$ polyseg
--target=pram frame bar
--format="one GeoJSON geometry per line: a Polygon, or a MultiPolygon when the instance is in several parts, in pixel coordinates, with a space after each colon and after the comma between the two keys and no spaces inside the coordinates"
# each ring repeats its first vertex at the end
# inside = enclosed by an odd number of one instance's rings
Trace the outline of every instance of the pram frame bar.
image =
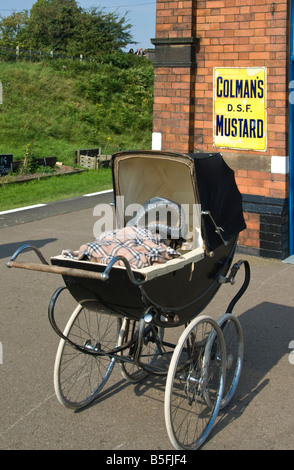
{"type": "MultiPolygon", "coordinates": [[[[6,264],[10,268],[17,268],[57,274],[68,276],[94,279],[104,281],[109,280],[109,274],[114,265],[119,261],[123,262],[124,266],[116,266],[115,268],[126,270],[130,279],[133,284],[140,285],[148,280],[153,279],[168,272],[180,269],[186,265],[195,263],[204,257],[204,253],[202,248],[198,248],[187,253],[178,258],[170,260],[167,263],[159,264],[140,269],[132,269],[127,259],[122,256],[116,256],[106,265],[102,265],[98,263],[87,261],[87,265],[105,267],[104,272],[87,271],[78,267],[84,261],[80,260],[72,260],[77,266],[77,268],[70,268],[63,266],[51,265],[47,262],[38,248],[30,245],[24,245],[18,249],[6,264]],[[34,251],[42,263],[20,262],[15,261],[18,256],[25,251],[34,251]],[[140,274],[139,278],[135,278],[135,273],[140,274]]],[[[56,256],[51,259],[58,263],[59,260],[65,261],[67,259],[63,256],[56,256]]]]}
{"type": "MultiPolygon", "coordinates": [[[[56,322],[54,314],[55,306],[60,295],[64,290],[68,290],[66,286],[62,286],[55,291],[52,296],[48,308],[48,319],[53,329],[58,335],[62,339],[71,345],[75,349],[86,354],[96,356],[105,356],[111,359],[115,359],[118,363],[122,363],[126,362],[131,364],[134,363],[134,359],[129,358],[126,356],[122,356],[120,353],[132,347],[135,347],[135,351],[133,355],[136,359],[135,363],[143,369],[154,375],[162,375],[151,367],[147,367],[140,363],[140,354],[142,347],[142,341],[143,337],[148,331],[148,329],[152,329],[153,325],[151,324],[152,316],[150,308],[146,310],[139,321],[138,334],[133,337],[121,346],[117,346],[111,350],[106,352],[105,351],[87,347],[87,345],[79,345],[75,343],[63,334],[56,322]]],[[[161,346],[167,346],[174,349],[176,345],[161,340],[161,346]]]]}

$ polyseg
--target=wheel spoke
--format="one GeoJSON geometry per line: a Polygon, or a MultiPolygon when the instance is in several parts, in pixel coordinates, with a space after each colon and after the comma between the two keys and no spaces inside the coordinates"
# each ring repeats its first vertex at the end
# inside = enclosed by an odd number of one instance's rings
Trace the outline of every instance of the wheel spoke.
{"type": "Polygon", "coordinates": [[[236,390],[240,378],[243,360],[243,335],[241,326],[237,318],[232,314],[225,314],[217,321],[222,330],[224,336],[226,347],[226,377],[222,401],[221,404],[221,408],[224,408],[231,400],[236,390]]]}
{"type": "MultiPolygon", "coordinates": [[[[115,361],[106,355],[97,355],[84,353],[74,347],[66,341],[61,339],[55,360],[54,379],[55,392],[60,402],[64,405],[71,408],[79,408],[86,405],[96,398],[108,379],[113,368],[115,361]]],[[[90,351],[96,348],[107,353],[116,347],[118,332],[120,328],[120,321],[114,316],[110,316],[103,313],[88,310],[81,306],[78,306],[69,320],[64,331],[64,336],[70,339],[73,343],[83,347],[88,347],[90,351]]]]}
{"type": "Polygon", "coordinates": [[[167,431],[170,439],[176,449],[196,449],[201,446],[210,433],[219,409],[224,385],[225,363],[225,345],[222,331],[216,322],[208,317],[202,316],[194,319],[184,331],[179,340],[171,361],[167,379],[165,397],[165,415],[167,431]]]}

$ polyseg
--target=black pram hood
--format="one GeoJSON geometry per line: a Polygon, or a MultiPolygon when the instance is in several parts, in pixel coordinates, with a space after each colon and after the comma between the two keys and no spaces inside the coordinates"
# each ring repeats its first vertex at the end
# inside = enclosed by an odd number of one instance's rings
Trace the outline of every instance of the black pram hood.
{"type": "Polygon", "coordinates": [[[184,202],[173,197],[176,192],[180,193],[182,189],[181,184],[187,185],[182,190],[187,191],[188,185],[186,180],[182,180],[179,172],[172,171],[172,167],[177,163],[182,167],[183,161],[191,168],[190,177],[190,192],[196,192],[195,197],[191,197],[190,201],[196,201],[201,204],[202,218],[202,235],[207,250],[212,251],[224,243],[237,236],[246,226],[243,215],[242,198],[235,181],[234,171],[227,165],[220,153],[208,153],[182,154],[174,152],[146,150],[148,151],[133,151],[116,153],[112,157],[112,165],[114,190],[115,196],[131,194],[130,203],[136,202],[142,204],[148,199],[159,196],[168,198],[180,204],[184,202]],[[139,163],[141,160],[140,174],[133,171],[135,162],[139,163]],[[124,177],[120,177],[122,168],[124,177]],[[150,183],[154,184],[150,190],[150,183]],[[169,164],[171,169],[169,174],[169,164]]]}
{"type": "MultiPolygon", "coordinates": [[[[221,228],[221,235],[225,241],[229,241],[233,237],[246,228],[243,214],[242,203],[242,196],[237,187],[235,180],[234,172],[226,163],[220,153],[198,153],[189,155],[194,161],[197,186],[201,205],[201,212],[209,211],[217,227],[221,228]]],[[[220,246],[223,242],[215,227],[209,215],[203,215],[203,234],[207,248],[213,250],[220,246]]]]}

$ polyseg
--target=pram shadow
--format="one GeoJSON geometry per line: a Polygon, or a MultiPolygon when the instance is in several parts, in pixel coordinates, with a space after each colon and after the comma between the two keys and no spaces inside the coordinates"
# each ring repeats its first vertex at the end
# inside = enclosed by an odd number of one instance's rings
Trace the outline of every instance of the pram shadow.
{"type": "MultiPolygon", "coordinates": [[[[253,308],[242,313],[238,318],[241,324],[244,338],[244,357],[240,380],[236,391],[231,403],[225,408],[230,414],[230,410],[236,407],[236,401],[241,412],[269,382],[268,375],[272,368],[276,366],[282,357],[286,357],[290,354],[289,343],[294,340],[294,308],[284,305],[267,302],[262,302],[253,308]]],[[[136,394],[141,395],[145,393],[152,387],[156,387],[164,390],[165,386],[166,376],[150,375],[142,381],[138,383],[135,387],[136,394]]]]}
{"type": "Polygon", "coordinates": [[[294,308],[284,305],[267,302],[262,302],[251,309],[246,311],[238,317],[242,327],[244,338],[244,357],[241,375],[237,389],[231,401],[224,409],[220,411],[218,419],[212,431],[210,438],[217,434],[230,423],[240,417],[246,408],[261,391],[266,388],[270,382],[269,373],[279,362],[284,357],[289,356],[289,344],[294,338],[294,308]]]}
{"type": "MultiPolygon", "coordinates": [[[[268,374],[279,362],[283,358],[290,354],[289,344],[294,338],[294,309],[284,305],[267,302],[262,302],[251,309],[238,316],[244,334],[244,360],[240,380],[236,391],[231,401],[225,408],[221,410],[207,442],[232,422],[240,417],[246,408],[263,389],[267,387],[270,381],[268,374]]],[[[154,375],[150,374],[137,384],[130,383],[123,379],[105,389],[87,408],[97,405],[102,402],[130,387],[137,396],[146,395],[152,400],[161,401],[160,406],[164,405],[164,395],[166,380],[166,376],[154,375]],[[154,388],[158,393],[150,392],[154,388]]],[[[81,412],[84,408],[75,412],[81,412]]]]}
{"type": "Polygon", "coordinates": [[[36,247],[37,248],[41,248],[50,243],[54,242],[58,239],[56,238],[47,238],[43,239],[25,240],[21,242],[6,243],[8,244],[6,244],[0,245],[0,259],[3,259],[7,257],[11,257],[18,248],[23,245],[31,245],[36,247]]]}
{"type": "Polygon", "coordinates": [[[92,407],[100,404],[106,400],[111,398],[125,390],[126,388],[131,387],[133,392],[138,396],[146,395],[150,390],[155,389],[159,391],[163,392],[162,399],[162,406],[164,402],[164,394],[166,379],[166,375],[157,375],[149,374],[138,383],[134,383],[130,382],[123,378],[119,381],[107,387],[99,394],[95,400],[84,407],[79,409],[75,410],[75,414],[81,412],[92,407]]]}

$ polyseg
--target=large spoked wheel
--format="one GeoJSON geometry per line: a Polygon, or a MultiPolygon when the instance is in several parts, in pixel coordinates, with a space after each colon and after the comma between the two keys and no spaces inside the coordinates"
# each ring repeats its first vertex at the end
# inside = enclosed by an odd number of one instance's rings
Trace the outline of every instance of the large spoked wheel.
{"type": "Polygon", "coordinates": [[[182,334],[172,357],[167,378],[165,394],[165,419],[167,431],[171,442],[176,449],[194,450],[199,448],[207,438],[212,428],[220,407],[223,392],[225,377],[226,354],[224,338],[221,329],[215,320],[205,315],[194,319],[186,328],[182,334]]]}
{"type": "Polygon", "coordinates": [[[164,333],[164,329],[155,327],[151,325],[146,325],[142,337],[142,343],[139,354],[137,350],[138,342],[138,322],[126,318],[123,321],[118,340],[118,346],[122,346],[130,342],[131,346],[118,353],[124,358],[120,364],[121,373],[124,378],[130,382],[137,383],[146,377],[150,372],[161,373],[167,373],[168,366],[166,363],[165,351],[161,341],[162,341],[164,333]],[[138,359],[141,366],[136,364],[136,356],[138,354],[138,359]]]}
{"type": "Polygon", "coordinates": [[[241,372],[243,360],[243,354],[244,346],[242,329],[239,320],[232,314],[228,313],[219,318],[218,323],[224,336],[226,347],[226,377],[222,401],[221,402],[221,408],[224,408],[231,400],[236,390],[239,380],[241,372]]]}
{"type": "Polygon", "coordinates": [[[63,339],[61,339],[58,348],[55,361],[54,374],[54,386],[56,395],[60,403],[69,408],[77,409],[87,405],[95,399],[105,384],[109,377],[115,364],[115,360],[105,355],[97,355],[92,352],[99,351],[106,353],[115,348],[119,331],[121,324],[121,320],[116,317],[107,314],[88,310],[79,304],[71,316],[66,326],[63,334],[70,340],[77,345],[83,347],[84,351],[79,350],[63,339]]]}

